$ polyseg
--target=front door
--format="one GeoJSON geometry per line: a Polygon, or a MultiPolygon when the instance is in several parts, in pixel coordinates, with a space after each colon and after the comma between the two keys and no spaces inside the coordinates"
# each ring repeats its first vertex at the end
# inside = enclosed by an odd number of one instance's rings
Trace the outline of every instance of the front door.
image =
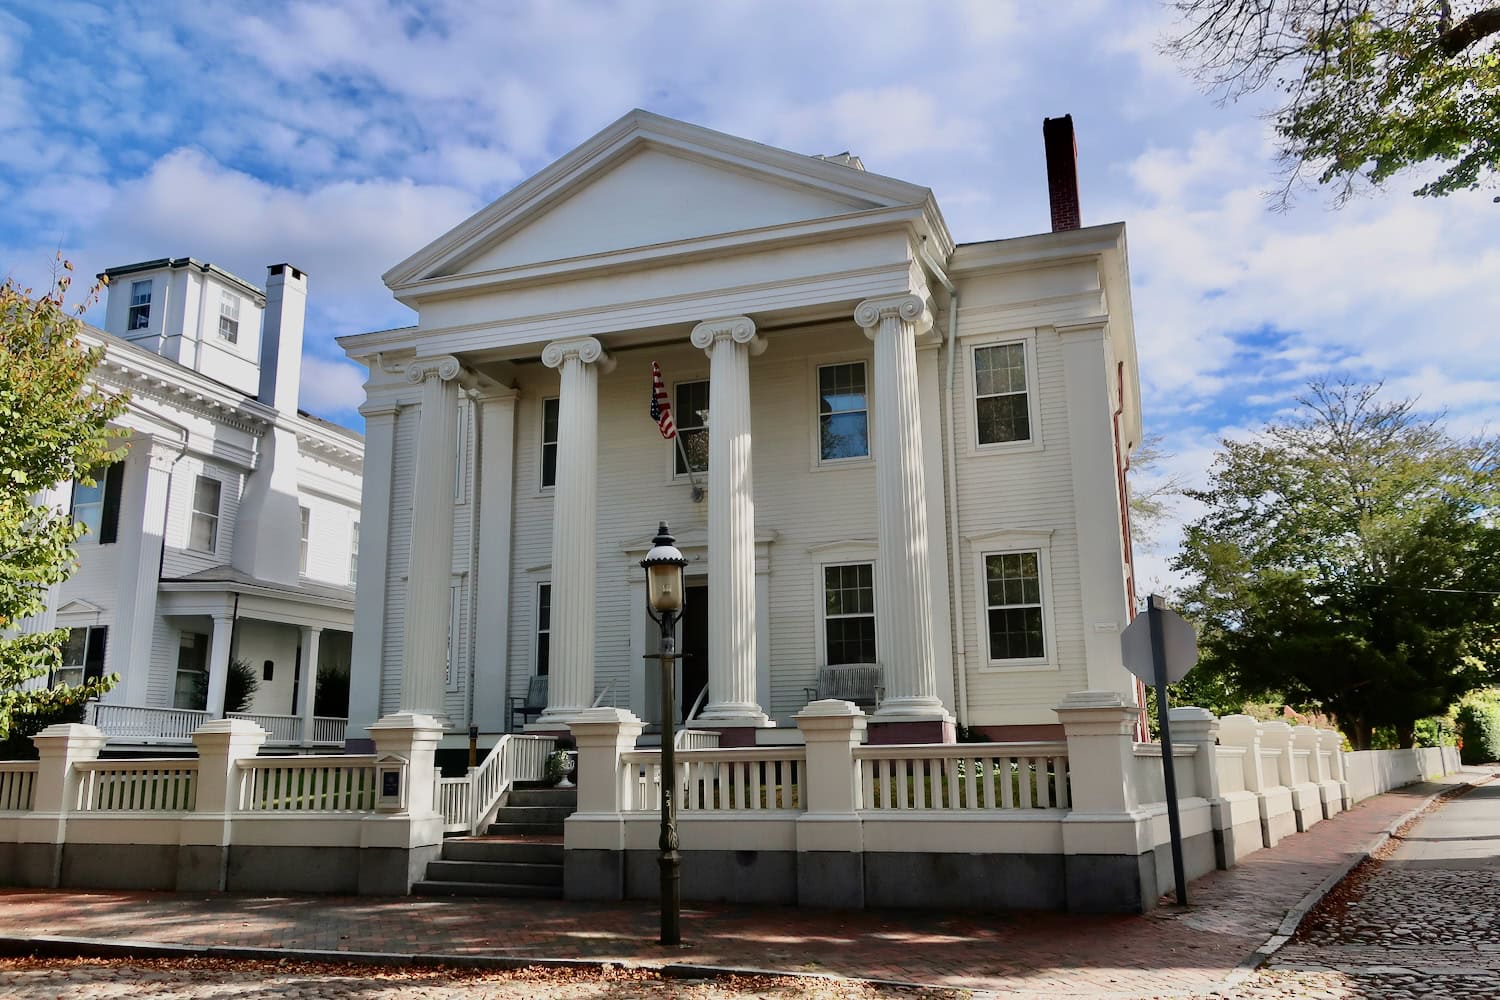
{"type": "Polygon", "coordinates": [[[685,656],[681,662],[680,683],[678,690],[681,717],[684,721],[708,680],[708,587],[704,585],[690,586],[686,589],[686,602],[681,627],[681,653],[685,656]]]}

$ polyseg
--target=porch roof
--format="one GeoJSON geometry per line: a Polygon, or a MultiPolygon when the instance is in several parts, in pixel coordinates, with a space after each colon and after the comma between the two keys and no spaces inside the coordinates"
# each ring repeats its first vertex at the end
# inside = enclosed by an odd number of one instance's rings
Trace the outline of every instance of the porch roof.
{"type": "Polygon", "coordinates": [[[228,565],[220,565],[180,577],[162,579],[159,584],[163,595],[162,614],[213,614],[235,594],[243,598],[239,606],[239,615],[300,625],[313,625],[346,629],[352,627],[355,588],[308,581],[290,584],[260,579],[228,565]]]}

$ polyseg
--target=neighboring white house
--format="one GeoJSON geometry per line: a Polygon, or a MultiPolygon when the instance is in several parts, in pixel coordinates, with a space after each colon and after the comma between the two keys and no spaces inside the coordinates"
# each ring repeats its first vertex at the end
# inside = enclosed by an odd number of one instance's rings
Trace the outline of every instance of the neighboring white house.
{"type": "Polygon", "coordinates": [[[955,246],[930,189],[867,171],[857,157],[800,155],[636,110],[386,273],[387,286],[419,315],[415,326],[341,338],[346,353],[368,366],[362,554],[355,619],[350,737],[398,709],[435,715],[449,727],[451,746],[471,722],[487,735],[512,728],[507,698],[525,698],[534,675],[548,675],[548,705],[532,729],[558,732],[591,704],[615,705],[657,724],[657,627],[647,616],[641,560],[663,519],[690,560],[677,718],[708,688],[694,726],[720,730],[725,744],[778,741],[833,667],[878,663],[884,689],[870,720],[873,743],[951,739],[955,721],[1000,739],[1061,738],[1055,707],[1072,691],[1115,691],[1134,702],[1138,687],[1122,666],[1119,634],[1134,614],[1124,469],[1140,437],[1138,385],[1124,225],[1079,228],[1072,120],[1047,125],[1054,232],[955,246]],[[653,362],[660,363],[680,436],[665,441],[649,414],[653,362]]]}
{"type": "Polygon", "coordinates": [[[78,545],[79,569],[51,595],[48,614],[31,626],[69,628],[63,666],[52,682],[118,672],[121,682],[91,709],[91,718],[115,745],[185,743],[198,724],[222,715],[230,659],[249,662],[260,682],[247,712],[269,731],[273,745],[343,745],[343,718],[313,719],[314,673],[309,664],[339,670],[349,663],[358,544],[362,440],[358,434],[297,411],[307,276],[287,264],[272,265],[265,291],[219,268],[187,257],[110,268],[104,331],[85,327],[80,340],[105,352],[93,378],[105,391],[130,393],[130,407],[117,423],[128,431],[126,459],[98,472],[96,486],[63,483],[50,498],[90,529],[78,545]]]}

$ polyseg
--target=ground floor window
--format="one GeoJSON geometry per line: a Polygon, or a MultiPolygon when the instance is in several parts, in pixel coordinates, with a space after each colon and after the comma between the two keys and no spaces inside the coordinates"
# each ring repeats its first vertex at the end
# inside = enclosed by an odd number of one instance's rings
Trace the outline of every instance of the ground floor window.
{"type": "Polygon", "coordinates": [[[537,590],[537,606],[534,675],[539,676],[547,676],[549,671],[551,591],[551,583],[540,583],[537,590]]]}
{"type": "Polygon", "coordinates": [[[833,665],[876,663],[876,644],[873,563],[859,563],[824,566],[824,629],[826,664],[833,665]]]}
{"type": "Polygon", "coordinates": [[[108,635],[108,626],[70,628],[62,650],[62,665],[53,672],[52,685],[78,685],[89,679],[100,679],[103,674],[108,635]]]}
{"type": "Polygon", "coordinates": [[[207,670],[210,641],[210,635],[183,631],[180,635],[179,648],[174,691],[174,707],[181,709],[200,710],[205,709],[207,694],[207,670]]]}
{"type": "Polygon", "coordinates": [[[984,555],[985,591],[988,625],[989,659],[993,662],[1045,659],[1046,655],[1040,561],[1040,551],[1032,550],[984,555]]]}

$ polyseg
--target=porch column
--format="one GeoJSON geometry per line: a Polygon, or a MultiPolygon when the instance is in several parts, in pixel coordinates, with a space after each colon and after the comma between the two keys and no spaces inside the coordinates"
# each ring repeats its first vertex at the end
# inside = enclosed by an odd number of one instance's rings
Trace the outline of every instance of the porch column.
{"type": "Polygon", "coordinates": [[[405,612],[405,636],[400,711],[429,716],[448,726],[444,703],[448,642],[450,577],[452,572],[453,504],[460,363],[455,357],[418,359],[407,366],[407,381],[421,386],[421,407],[417,442],[405,612]]]}
{"type": "Polygon", "coordinates": [[[233,624],[233,618],[229,613],[214,614],[208,668],[208,685],[206,709],[212,718],[223,718],[225,714],[225,699],[233,624]]]}
{"type": "Polygon", "coordinates": [[[322,629],[318,627],[303,627],[301,646],[302,681],[299,693],[300,702],[298,712],[301,718],[301,745],[310,746],[313,740],[315,698],[321,633],[322,629]]]}
{"type": "Polygon", "coordinates": [[[699,717],[705,725],[720,727],[765,727],[768,721],[757,700],[754,512],[749,387],[749,357],[765,350],[751,319],[739,316],[699,323],[691,333],[691,343],[707,352],[710,362],[708,533],[708,668],[709,702],[699,717]]]}
{"type": "Polygon", "coordinates": [[[554,491],[551,572],[551,633],[548,704],[540,718],[526,728],[541,731],[560,731],[593,701],[596,605],[597,525],[598,377],[614,367],[598,340],[586,336],[549,343],[542,353],[543,364],[560,371],[556,482],[554,491]]]}
{"type": "Polygon", "coordinates": [[[915,340],[932,327],[932,317],[924,295],[908,294],[863,301],[855,310],[855,320],[874,344],[873,441],[877,497],[876,628],[877,658],[884,668],[887,697],[871,718],[870,742],[952,742],[955,722],[939,698],[935,663],[924,471],[915,340]]]}

